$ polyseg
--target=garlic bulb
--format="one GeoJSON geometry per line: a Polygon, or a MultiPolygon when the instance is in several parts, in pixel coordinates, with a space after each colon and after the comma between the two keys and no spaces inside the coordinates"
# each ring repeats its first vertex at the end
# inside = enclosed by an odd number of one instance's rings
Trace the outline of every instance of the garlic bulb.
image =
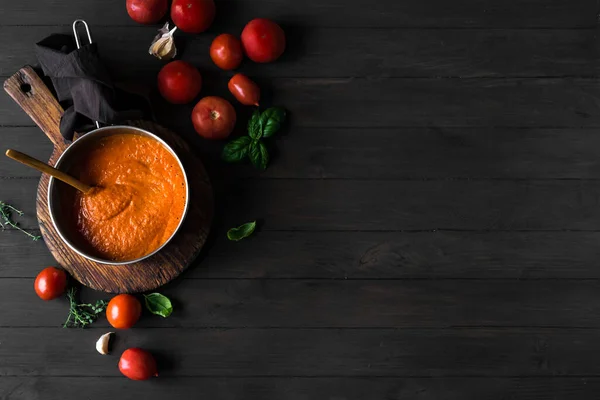
{"type": "Polygon", "coordinates": [[[175,27],[169,31],[169,24],[167,21],[164,26],[160,30],[159,28],[159,33],[155,36],[149,49],[149,54],[154,56],[161,60],[168,60],[172,59],[176,56],[177,52],[173,35],[177,28],[175,27]]]}

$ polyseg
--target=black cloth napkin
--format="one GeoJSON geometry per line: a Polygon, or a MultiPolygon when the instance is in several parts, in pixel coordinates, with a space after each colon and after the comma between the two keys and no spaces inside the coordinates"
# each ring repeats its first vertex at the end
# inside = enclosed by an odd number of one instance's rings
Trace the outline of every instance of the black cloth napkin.
{"type": "Polygon", "coordinates": [[[59,101],[65,110],[64,114],[60,122],[60,131],[65,139],[72,140],[75,131],[80,133],[93,128],[95,120],[104,125],[117,124],[123,121],[133,119],[152,119],[152,111],[148,100],[141,95],[129,92],[115,86],[100,59],[96,43],[89,44],[77,49],[73,37],[68,35],[56,34],[50,36],[36,44],[35,48],[36,56],[45,75],[50,78],[59,101]]]}

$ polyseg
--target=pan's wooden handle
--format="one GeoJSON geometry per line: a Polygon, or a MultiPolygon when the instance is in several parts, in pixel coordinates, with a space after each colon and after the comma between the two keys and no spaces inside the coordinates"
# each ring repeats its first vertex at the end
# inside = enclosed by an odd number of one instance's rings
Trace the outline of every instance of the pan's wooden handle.
{"type": "Polygon", "coordinates": [[[65,149],[67,146],[60,132],[59,126],[61,117],[64,111],[45,84],[30,66],[25,66],[10,77],[4,83],[4,89],[19,105],[42,130],[58,149],[65,149]]]}

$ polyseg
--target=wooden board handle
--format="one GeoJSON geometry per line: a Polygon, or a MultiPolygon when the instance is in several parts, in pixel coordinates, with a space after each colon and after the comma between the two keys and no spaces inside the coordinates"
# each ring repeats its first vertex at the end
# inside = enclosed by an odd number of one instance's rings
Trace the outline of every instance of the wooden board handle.
{"type": "Polygon", "coordinates": [[[45,84],[30,66],[25,66],[10,77],[4,83],[4,89],[30,117],[48,137],[58,149],[65,149],[67,146],[60,132],[60,120],[64,111],[45,84]]]}

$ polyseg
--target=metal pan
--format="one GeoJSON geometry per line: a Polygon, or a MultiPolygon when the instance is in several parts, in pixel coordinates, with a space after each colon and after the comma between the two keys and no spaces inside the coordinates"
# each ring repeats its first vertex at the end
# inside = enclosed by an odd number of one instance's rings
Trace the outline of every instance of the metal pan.
{"type": "Polygon", "coordinates": [[[74,190],[61,182],[51,177],[49,181],[47,202],[52,223],[61,239],[75,252],[88,259],[102,264],[119,265],[131,264],[148,258],[160,251],[176,234],[183,223],[188,211],[190,194],[188,179],[181,160],[169,145],[156,135],[148,131],[135,127],[121,125],[103,127],[89,132],[72,143],[62,154],[56,162],[55,167],[63,171],[73,170],[77,165],[78,158],[88,148],[101,139],[118,134],[134,134],[150,138],[161,144],[176,159],[184,178],[186,194],[184,209],[177,227],[171,236],[158,248],[149,254],[136,259],[121,261],[115,261],[98,257],[91,253],[82,241],[80,235],[71,223],[71,218],[65,215],[65,208],[61,201],[62,190],[74,190]]]}

